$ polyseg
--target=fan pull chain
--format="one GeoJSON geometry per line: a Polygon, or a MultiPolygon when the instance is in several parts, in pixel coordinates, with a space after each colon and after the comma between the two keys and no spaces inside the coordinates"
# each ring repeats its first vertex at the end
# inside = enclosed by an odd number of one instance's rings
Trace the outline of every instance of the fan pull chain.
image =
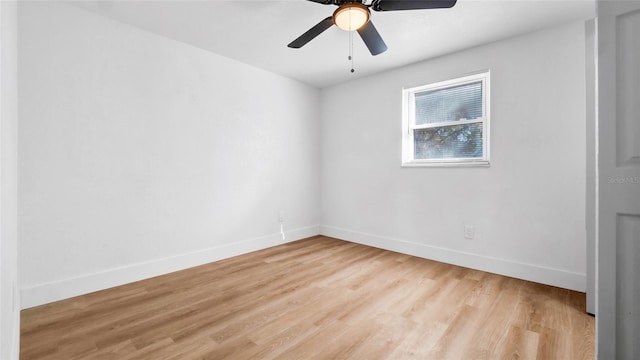
{"type": "MultiPolygon", "coordinates": [[[[354,74],[354,68],[353,49],[353,32],[355,31],[349,31],[349,54],[348,59],[351,63],[351,67],[350,72],[354,74]]],[[[349,12],[349,24],[351,28],[351,12],[349,12]]]]}
{"type": "Polygon", "coordinates": [[[351,62],[351,67],[350,72],[353,73],[355,72],[354,67],[353,45],[353,31],[350,31],[349,34],[349,53],[348,60],[352,61],[351,62]]]}

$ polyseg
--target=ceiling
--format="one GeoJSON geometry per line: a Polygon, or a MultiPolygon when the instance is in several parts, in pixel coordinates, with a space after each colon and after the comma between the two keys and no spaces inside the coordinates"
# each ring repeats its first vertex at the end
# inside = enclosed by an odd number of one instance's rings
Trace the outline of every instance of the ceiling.
{"type": "Polygon", "coordinates": [[[454,8],[444,9],[385,12],[372,12],[371,18],[388,47],[387,52],[372,57],[357,34],[344,31],[334,26],[300,49],[290,49],[286,45],[321,20],[332,14],[336,7],[303,0],[217,0],[129,1],[103,0],[74,2],[74,5],[137,27],[288,77],[322,88],[397,67],[498,40],[573,21],[590,19],[595,16],[595,0],[551,0],[545,1],[507,0],[459,0],[454,8]],[[351,64],[348,59],[350,34],[353,34],[354,73],[350,72],[351,64]]]}

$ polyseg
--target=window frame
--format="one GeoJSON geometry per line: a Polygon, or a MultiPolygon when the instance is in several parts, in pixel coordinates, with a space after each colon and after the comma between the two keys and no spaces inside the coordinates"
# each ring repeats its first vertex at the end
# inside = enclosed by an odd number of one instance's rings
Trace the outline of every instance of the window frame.
{"type": "Polygon", "coordinates": [[[409,88],[403,88],[402,95],[403,108],[402,115],[403,122],[402,133],[402,167],[449,167],[453,166],[466,167],[472,166],[489,167],[490,161],[490,70],[443,81],[409,88]],[[415,125],[415,96],[419,93],[442,89],[478,82],[482,82],[482,97],[483,117],[470,120],[446,121],[419,125],[415,125]],[[454,158],[432,159],[414,159],[414,146],[415,142],[414,131],[429,128],[437,128],[455,125],[459,125],[482,122],[483,138],[483,158],[454,158]]]}

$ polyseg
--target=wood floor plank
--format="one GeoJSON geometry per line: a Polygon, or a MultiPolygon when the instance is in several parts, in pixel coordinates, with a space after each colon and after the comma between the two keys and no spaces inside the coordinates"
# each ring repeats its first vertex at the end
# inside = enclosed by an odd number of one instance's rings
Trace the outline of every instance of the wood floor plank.
{"type": "Polygon", "coordinates": [[[509,331],[507,338],[506,344],[500,357],[504,359],[536,359],[537,355],[537,347],[539,339],[539,334],[531,331],[514,326],[512,326],[509,331]]]}
{"type": "Polygon", "coordinates": [[[432,261],[321,236],[317,236],[174,273],[25,310],[21,314],[21,359],[388,359],[594,359],[594,318],[585,313],[585,294],[432,261]]]}
{"type": "Polygon", "coordinates": [[[478,309],[468,305],[462,304],[458,312],[449,320],[445,322],[441,321],[439,322],[448,324],[447,328],[430,352],[427,357],[433,359],[462,359],[466,358],[466,349],[470,343],[470,339],[478,332],[481,325],[480,321],[481,311],[478,309]]]}
{"type": "Polygon", "coordinates": [[[402,342],[407,333],[414,332],[418,324],[413,321],[397,315],[388,313],[381,313],[373,319],[377,325],[376,331],[366,341],[362,341],[362,345],[356,348],[351,357],[354,359],[384,359],[393,358],[389,356],[402,342]]]}

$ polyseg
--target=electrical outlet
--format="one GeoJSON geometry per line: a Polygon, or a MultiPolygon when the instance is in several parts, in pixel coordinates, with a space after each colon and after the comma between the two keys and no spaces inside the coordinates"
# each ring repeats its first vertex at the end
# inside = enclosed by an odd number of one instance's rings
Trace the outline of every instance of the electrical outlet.
{"type": "Polygon", "coordinates": [[[283,211],[279,211],[278,214],[278,219],[279,223],[283,223],[285,220],[284,212],[283,211]]]}
{"type": "Polygon", "coordinates": [[[474,226],[470,225],[465,225],[464,228],[464,238],[467,239],[473,239],[474,237],[474,226]]]}

